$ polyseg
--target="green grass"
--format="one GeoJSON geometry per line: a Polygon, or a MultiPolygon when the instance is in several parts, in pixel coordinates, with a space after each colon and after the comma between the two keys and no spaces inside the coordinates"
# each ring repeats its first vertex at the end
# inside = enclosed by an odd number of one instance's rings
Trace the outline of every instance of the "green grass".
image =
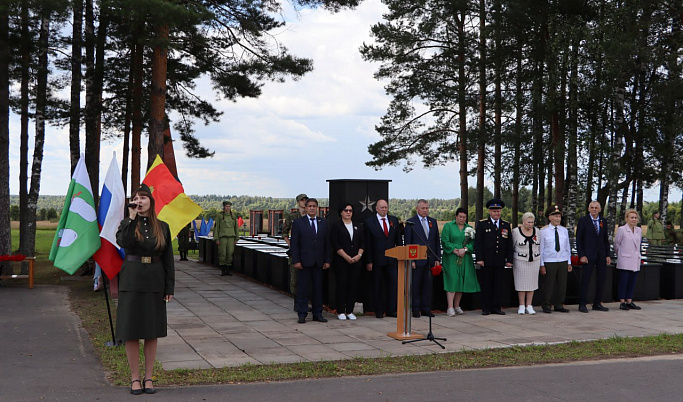
{"type": "MultiPolygon", "coordinates": [[[[262,365],[247,365],[229,368],[192,370],[184,369],[163,371],[157,362],[155,381],[157,385],[187,385],[239,383],[387,374],[533,365],[604,359],[610,359],[683,353],[683,334],[673,335],[663,335],[632,338],[617,337],[589,342],[574,342],[552,345],[516,347],[476,350],[464,350],[459,352],[412,356],[368,358],[356,358],[351,360],[262,365]]],[[[112,338],[103,292],[93,292],[90,279],[83,276],[83,280],[66,281],[61,284],[70,288],[69,297],[72,310],[78,314],[84,328],[88,331],[96,352],[107,372],[109,380],[116,385],[128,385],[130,374],[124,348],[105,346],[112,338]]],[[[46,248],[40,250],[36,268],[36,283],[61,283],[60,278],[66,274],[52,266],[46,259],[54,232],[53,228],[52,234],[40,232],[41,236],[50,239],[36,242],[46,248]]],[[[114,302],[110,301],[114,323],[116,314],[114,302]]],[[[19,286],[18,281],[9,286],[19,286]]]]}

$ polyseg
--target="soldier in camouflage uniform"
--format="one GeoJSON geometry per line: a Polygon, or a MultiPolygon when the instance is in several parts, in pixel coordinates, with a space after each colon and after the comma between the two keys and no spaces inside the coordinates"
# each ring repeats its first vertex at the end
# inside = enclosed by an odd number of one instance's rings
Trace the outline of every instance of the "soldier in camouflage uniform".
{"type": "MultiPolygon", "coordinates": [[[[308,198],[306,194],[299,194],[296,198],[298,209],[298,211],[288,213],[285,218],[285,221],[282,230],[282,237],[289,247],[290,245],[290,233],[293,221],[306,214],[305,205],[308,198]]],[[[290,291],[294,297],[295,295],[296,295],[297,275],[298,269],[294,268],[290,254],[289,258],[290,282],[290,291]]],[[[294,311],[296,311],[296,297],[294,298],[294,311]]]]}
{"type": "Polygon", "coordinates": [[[187,261],[187,254],[189,246],[189,242],[190,222],[186,226],[181,229],[178,235],[178,249],[180,256],[180,261],[187,261]]]}
{"type": "Polygon", "coordinates": [[[213,231],[213,237],[218,247],[219,263],[222,271],[221,276],[232,276],[230,270],[232,266],[235,247],[238,240],[238,230],[237,215],[231,211],[232,202],[227,201],[223,201],[224,211],[217,216],[213,231]]]}

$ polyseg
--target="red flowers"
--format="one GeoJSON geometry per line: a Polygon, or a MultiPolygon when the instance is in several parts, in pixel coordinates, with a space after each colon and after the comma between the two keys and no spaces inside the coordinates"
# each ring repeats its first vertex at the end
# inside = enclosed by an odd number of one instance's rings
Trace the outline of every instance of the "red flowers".
{"type": "Polygon", "coordinates": [[[0,261],[22,261],[26,258],[24,255],[20,254],[15,254],[17,255],[4,255],[0,256],[0,261]]]}

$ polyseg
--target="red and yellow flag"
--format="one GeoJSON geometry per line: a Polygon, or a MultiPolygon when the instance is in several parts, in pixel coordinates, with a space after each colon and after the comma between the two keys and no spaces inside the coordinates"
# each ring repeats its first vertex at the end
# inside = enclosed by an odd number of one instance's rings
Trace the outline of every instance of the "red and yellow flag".
{"type": "Polygon", "coordinates": [[[180,230],[199,215],[202,211],[201,207],[190,199],[185,193],[181,183],[174,177],[158,155],[157,155],[154,162],[149,169],[143,181],[143,183],[149,186],[155,201],[155,211],[159,219],[167,223],[169,226],[172,238],[176,237],[180,230]]]}

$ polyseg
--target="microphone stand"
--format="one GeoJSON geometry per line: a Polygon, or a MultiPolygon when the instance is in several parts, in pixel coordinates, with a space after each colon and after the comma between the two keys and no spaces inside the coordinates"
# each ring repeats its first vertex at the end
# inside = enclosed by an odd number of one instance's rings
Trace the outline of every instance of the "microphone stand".
{"type": "MultiPolygon", "coordinates": [[[[426,337],[422,339],[406,340],[402,341],[402,344],[413,343],[421,341],[429,341],[433,342],[439,346],[443,349],[446,348],[440,343],[437,341],[447,341],[447,338],[435,337],[432,330],[432,318],[430,313],[429,320],[429,331],[426,337]]],[[[438,256],[431,248],[426,240],[418,232],[411,227],[416,223],[406,220],[406,224],[410,225],[413,232],[423,243],[436,259],[438,256]]],[[[426,269],[429,269],[428,265],[426,269]]]]}

